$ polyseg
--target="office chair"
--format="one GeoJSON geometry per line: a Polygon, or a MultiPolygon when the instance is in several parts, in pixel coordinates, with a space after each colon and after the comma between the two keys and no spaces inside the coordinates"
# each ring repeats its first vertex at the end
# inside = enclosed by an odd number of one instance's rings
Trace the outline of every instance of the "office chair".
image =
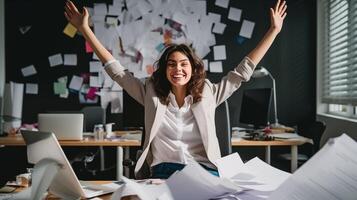
{"type": "MultiPolygon", "coordinates": [[[[326,128],[326,126],[325,122],[321,121],[315,121],[308,123],[304,123],[299,126],[298,127],[298,134],[305,137],[312,139],[313,143],[314,144],[306,144],[308,148],[309,147],[306,154],[300,153],[298,155],[298,164],[301,165],[314,155],[319,149],[320,147],[320,141],[323,134],[326,128]]],[[[291,160],[291,154],[282,154],[278,157],[284,160],[291,160]]]]}
{"type": "Polygon", "coordinates": [[[84,114],[84,122],[83,126],[84,132],[93,132],[93,129],[96,124],[105,124],[106,118],[105,111],[102,107],[98,106],[86,106],[88,107],[84,107],[79,111],[84,114]]]}
{"type": "Polygon", "coordinates": [[[219,143],[221,154],[222,157],[228,155],[232,153],[231,134],[230,118],[228,101],[227,100],[222,103],[216,108],[215,117],[216,132],[219,143]]]}
{"type": "MultiPolygon", "coordinates": [[[[79,165],[78,167],[81,172],[85,172],[95,175],[99,172],[106,170],[104,162],[105,161],[104,156],[104,150],[102,146],[98,147],[89,147],[84,151],[83,151],[78,154],[71,160],[71,164],[79,165]],[[99,153],[100,160],[100,170],[95,166],[94,162],[99,153]]],[[[106,115],[105,111],[102,107],[98,106],[88,106],[83,108],[78,112],[83,113],[84,117],[83,126],[83,132],[93,132],[94,126],[97,124],[106,124],[106,115]]]]}

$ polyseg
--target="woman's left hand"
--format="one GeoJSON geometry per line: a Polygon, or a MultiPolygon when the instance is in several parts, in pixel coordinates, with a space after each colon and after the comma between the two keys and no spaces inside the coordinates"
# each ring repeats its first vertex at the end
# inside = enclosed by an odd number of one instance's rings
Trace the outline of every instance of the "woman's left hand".
{"type": "Polygon", "coordinates": [[[285,0],[284,1],[278,0],[274,8],[270,8],[270,16],[271,26],[270,28],[278,33],[281,31],[283,24],[283,22],[287,14],[286,11],[287,7],[286,2],[285,0]]]}

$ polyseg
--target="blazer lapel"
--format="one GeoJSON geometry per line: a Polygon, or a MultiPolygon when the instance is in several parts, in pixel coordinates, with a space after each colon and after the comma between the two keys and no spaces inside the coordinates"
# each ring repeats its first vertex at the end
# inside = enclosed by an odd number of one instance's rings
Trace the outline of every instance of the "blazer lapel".
{"type": "Polygon", "coordinates": [[[157,105],[157,110],[155,116],[155,117],[152,128],[150,132],[149,144],[150,144],[152,140],[155,136],[156,135],[159,128],[163,119],[164,115],[166,111],[167,106],[163,104],[159,101],[157,105]]]}
{"type": "Polygon", "coordinates": [[[199,103],[193,104],[191,108],[199,129],[200,134],[203,142],[203,144],[207,153],[208,143],[208,132],[206,124],[207,124],[206,114],[205,114],[203,105],[200,101],[199,103]]]}
{"type": "Polygon", "coordinates": [[[146,158],[150,148],[150,145],[153,139],[157,133],[158,129],[160,126],[163,119],[164,115],[166,111],[167,106],[162,104],[158,99],[157,106],[155,117],[150,133],[149,142],[148,142],[146,147],[145,147],[144,151],[138,160],[136,165],[135,168],[135,173],[137,173],[140,169],[144,162],[146,158]]]}

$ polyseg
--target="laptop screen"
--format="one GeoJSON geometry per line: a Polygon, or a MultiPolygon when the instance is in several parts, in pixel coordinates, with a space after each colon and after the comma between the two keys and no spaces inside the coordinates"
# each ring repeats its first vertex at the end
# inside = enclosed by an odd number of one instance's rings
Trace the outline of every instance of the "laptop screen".
{"type": "Polygon", "coordinates": [[[40,131],[49,132],[53,132],[59,141],[60,140],[82,140],[83,138],[83,118],[84,118],[83,114],[79,113],[41,113],[39,114],[38,115],[38,123],[39,129],[40,131]]]}
{"type": "Polygon", "coordinates": [[[63,151],[56,138],[54,134],[49,132],[41,132],[33,131],[21,130],[21,133],[24,139],[27,146],[27,150],[28,162],[35,164],[41,160],[45,158],[50,158],[56,161],[61,165],[61,169],[57,173],[50,186],[49,191],[57,196],[67,198],[80,197],[85,195],[81,193],[81,187],[80,183],[63,151]]]}

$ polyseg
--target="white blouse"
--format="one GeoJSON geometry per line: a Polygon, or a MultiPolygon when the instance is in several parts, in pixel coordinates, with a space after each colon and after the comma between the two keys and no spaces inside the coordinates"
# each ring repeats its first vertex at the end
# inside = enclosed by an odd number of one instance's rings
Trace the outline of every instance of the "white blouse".
{"type": "Polygon", "coordinates": [[[198,162],[212,168],[215,168],[213,164],[208,160],[199,130],[191,109],[191,105],[193,101],[193,97],[190,95],[184,98],[184,104],[180,109],[177,103],[174,94],[170,92],[169,97],[169,103],[163,120],[157,134],[153,140],[151,145],[153,157],[152,167],[163,162],[167,162],[185,164],[194,161],[198,162]]]}

